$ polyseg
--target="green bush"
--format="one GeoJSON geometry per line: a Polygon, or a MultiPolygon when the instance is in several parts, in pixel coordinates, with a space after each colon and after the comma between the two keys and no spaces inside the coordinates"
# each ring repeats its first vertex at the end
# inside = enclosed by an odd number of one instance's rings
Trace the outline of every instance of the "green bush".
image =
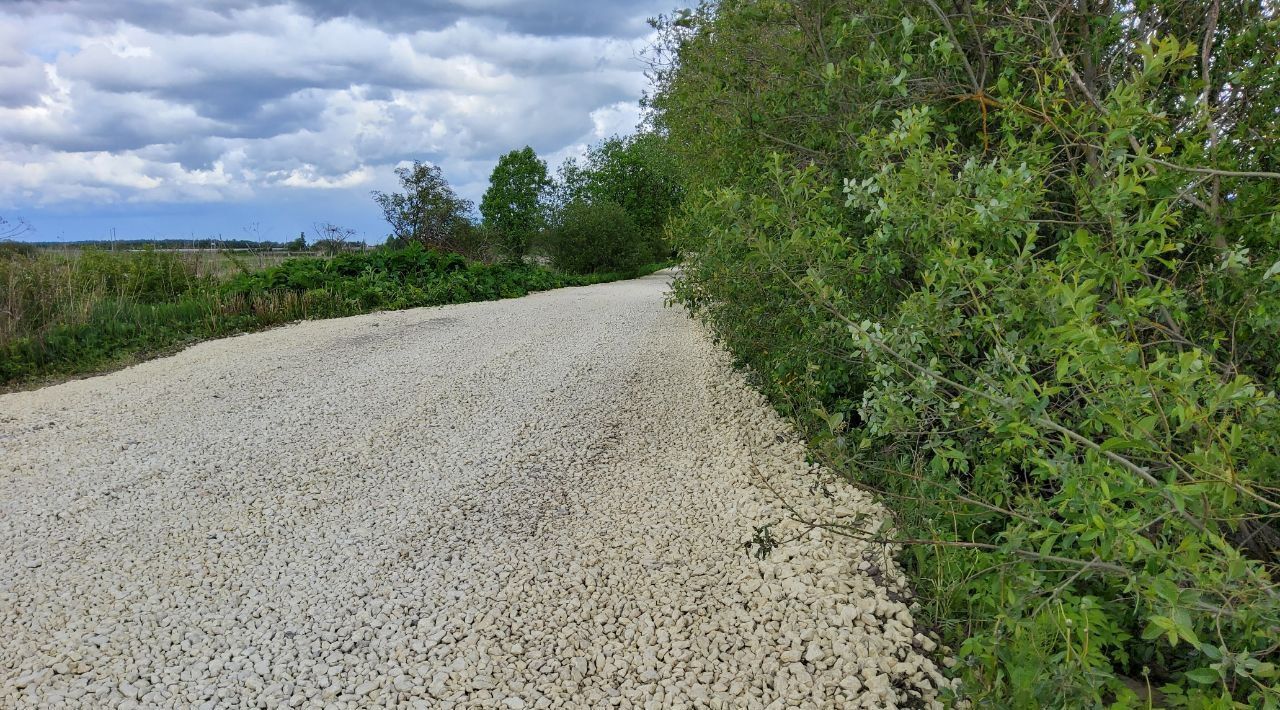
{"type": "Polygon", "coordinates": [[[557,216],[557,222],[544,237],[544,249],[555,267],[568,273],[583,274],[632,270],[652,257],[644,248],[636,224],[627,211],[616,203],[606,200],[593,201],[575,200],[563,208],[557,216]]]}
{"type": "Polygon", "coordinates": [[[561,166],[556,196],[562,209],[578,201],[615,203],[624,209],[636,226],[640,252],[645,260],[660,260],[672,257],[671,248],[663,238],[666,222],[682,198],[679,169],[675,156],[665,137],[653,131],[643,131],[627,137],[611,137],[589,148],[581,161],[571,158],[561,166]]]}
{"type": "Polygon", "coordinates": [[[901,547],[921,599],[920,623],[937,627],[959,655],[958,673],[973,700],[1008,707],[1276,707],[1280,598],[1275,581],[1280,535],[1280,411],[1274,394],[1280,366],[1280,130],[1280,22],[1265,3],[1109,3],[1103,12],[1063,0],[982,4],[925,0],[727,0],[661,22],[654,119],[680,155],[688,196],[668,231],[687,257],[678,296],[708,321],[812,442],[814,455],[895,507],[893,526],[860,536],[901,547]]]}
{"type": "Polygon", "coordinates": [[[295,320],[353,315],[373,311],[515,297],[542,290],[635,276],[636,269],[586,277],[567,275],[529,264],[488,265],[413,244],[406,248],[341,253],[331,258],[295,258],[258,272],[243,273],[221,283],[193,278],[175,254],[135,252],[118,254],[86,253],[74,258],[52,253],[0,261],[0,284],[10,284],[11,305],[24,305],[22,322],[0,321],[0,386],[39,378],[93,371],[112,364],[160,352],[198,340],[264,328],[295,320]]]}
{"type": "Polygon", "coordinates": [[[575,279],[528,264],[502,264],[488,265],[471,261],[457,254],[432,251],[415,244],[399,250],[384,249],[342,254],[328,260],[304,258],[287,260],[278,266],[232,279],[221,288],[223,293],[232,296],[247,296],[284,291],[303,292],[323,289],[338,299],[352,304],[352,312],[394,308],[401,308],[510,297],[576,283],[575,279]]]}

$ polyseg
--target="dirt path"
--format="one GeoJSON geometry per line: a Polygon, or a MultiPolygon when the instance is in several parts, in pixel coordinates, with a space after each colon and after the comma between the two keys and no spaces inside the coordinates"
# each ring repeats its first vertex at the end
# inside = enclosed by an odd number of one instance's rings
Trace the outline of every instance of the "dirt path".
{"type": "Polygon", "coordinates": [[[742,547],[761,524],[781,539],[798,530],[758,484],[764,476],[799,509],[876,525],[883,513],[860,492],[835,484],[832,498],[810,493],[813,472],[785,427],[682,311],[663,307],[666,275],[543,293],[520,299],[317,321],[199,345],[113,374],[0,397],[0,706],[293,707],[886,707],[928,705],[942,681],[897,589],[904,581],[880,550],[811,532],[759,561],[742,547]]]}

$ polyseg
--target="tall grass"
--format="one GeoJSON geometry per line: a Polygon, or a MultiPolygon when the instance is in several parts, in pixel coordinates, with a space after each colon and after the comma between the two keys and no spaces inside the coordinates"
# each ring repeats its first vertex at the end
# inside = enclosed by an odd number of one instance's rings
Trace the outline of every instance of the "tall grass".
{"type": "Polygon", "coordinates": [[[140,303],[158,303],[175,300],[193,291],[214,285],[212,280],[198,276],[194,265],[173,252],[152,251],[117,253],[94,250],[66,252],[12,250],[0,255],[0,345],[24,337],[39,337],[56,327],[80,325],[140,303]]]}
{"type": "Polygon", "coordinates": [[[159,353],[203,339],[256,330],[296,320],[352,315],[371,311],[513,297],[539,290],[607,281],[652,272],[664,265],[656,264],[624,273],[570,276],[533,265],[485,264],[412,246],[404,249],[382,249],[327,258],[293,258],[258,270],[250,263],[229,278],[210,275],[189,254],[163,251],[119,252],[88,250],[67,253],[0,247],[0,387],[55,377],[92,372],[159,353]]]}

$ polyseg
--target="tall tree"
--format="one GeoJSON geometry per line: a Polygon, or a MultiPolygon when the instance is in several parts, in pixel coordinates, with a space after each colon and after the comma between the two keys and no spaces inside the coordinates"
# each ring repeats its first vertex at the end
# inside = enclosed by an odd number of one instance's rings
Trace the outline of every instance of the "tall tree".
{"type": "Polygon", "coordinates": [[[490,184],[481,201],[480,209],[485,225],[493,230],[502,241],[508,258],[518,259],[524,255],[532,238],[546,225],[546,198],[551,185],[546,164],[530,146],[521,149],[511,151],[500,157],[490,177],[490,184]]]}
{"type": "Polygon", "coordinates": [[[597,202],[608,201],[621,206],[635,223],[640,237],[655,257],[662,251],[662,236],[667,217],[679,203],[683,193],[675,160],[663,136],[647,132],[625,137],[614,136],[590,148],[582,161],[570,159],[561,167],[557,199],[563,207],[575,201],[597,202]]]}
{"type": "Polygon", "coordinates": [[[474,207],[472,203],[459,197],[444,178],[439,166],[415,161],[411,167],[399,167],[395,171],[404,189],[404,193],[386,193],[375,190],[372,195],[383,211],[385,218],[391,226],[398,242],[418,242],[431,247],[447,249],[451,248],[468,221],[468,215],[474,207]]]}

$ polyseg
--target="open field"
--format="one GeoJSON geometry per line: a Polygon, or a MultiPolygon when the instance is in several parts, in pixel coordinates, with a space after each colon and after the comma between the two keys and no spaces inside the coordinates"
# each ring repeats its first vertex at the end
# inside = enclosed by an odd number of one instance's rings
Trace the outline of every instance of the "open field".
{"type": "Polygon", "coordinates": [[[540,293],[525,298],[316,321],[218,341],[108,375],[0,398],[0,706],[320,705],[434,707],[918,707],[932,703],[943,681],[903,597],[906,582],[884,549],[785,523],[786,511],[879,526],[885,512],[860,491],[828,480],[829,498],[816,493],[802,445],[685,314],[662,306],[668,278],[654,277],[540,293]],[[763,561],[742,546],[769,524],[778,547],[763,561]]]}
{"type": "Polygon", "coordinates": [[[181,258],[192,263],[197,275],[220,279],[244,272],[256,272],[277,265],[290,258],[305,257],[324,258],[323,255],[308,252],[215,250],[177,251],[181,258]]]}
{"type": "MultiPolygon", "coordinates": [[[[277,265],[290,258],[307,257],[324,258],[324,255],[312,252],[294,252],[282,250],[265,251],[236,249],[232,250],[214,249],[157,249],[156,251],[173,255],[189,266],[196,276],[221,279],[238,273],[259,271],[277,265]]],[[[52,247],[41,247],[41,252],[69,259],[78,258],[85,250],[75,247],[62,248],[52,247]]],[[[100,250],[121,254],[137,253],[138,249],[116,251],[108,247],[100,250]]]]}

